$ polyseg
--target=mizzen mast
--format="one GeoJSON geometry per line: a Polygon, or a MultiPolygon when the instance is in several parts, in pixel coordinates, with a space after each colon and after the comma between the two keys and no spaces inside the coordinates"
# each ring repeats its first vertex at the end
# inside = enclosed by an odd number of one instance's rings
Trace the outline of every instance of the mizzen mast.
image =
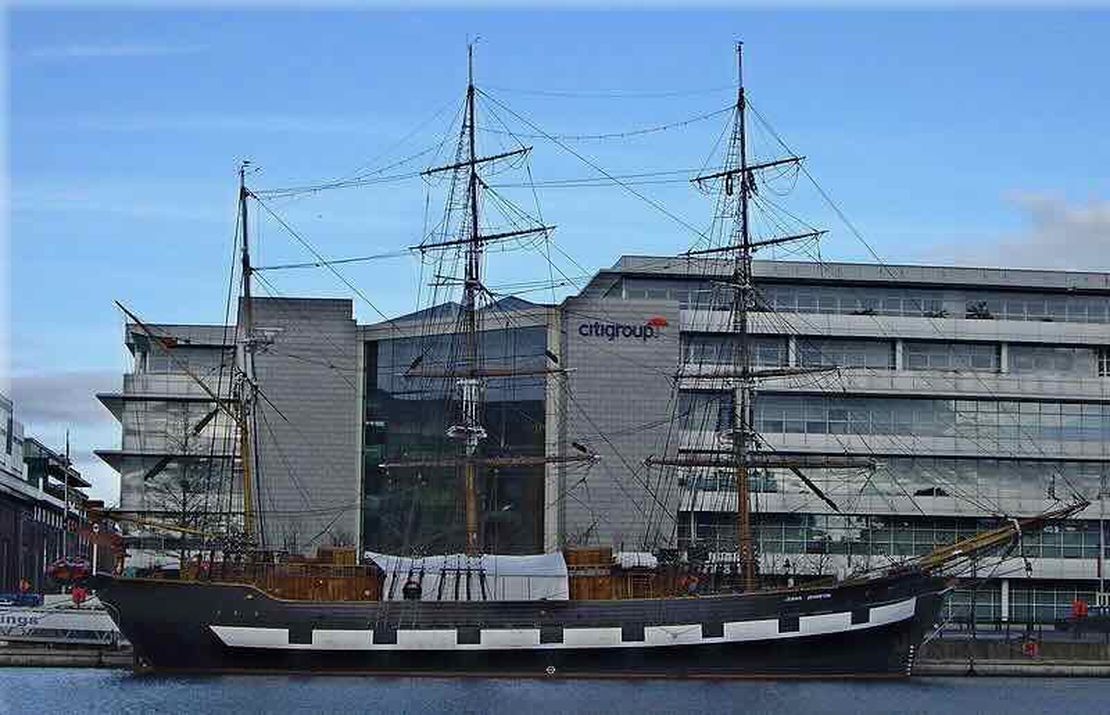
{"type": "Polygon", "coordinates": [[[761,380],[830,371],[830,367],[760,367],[754,364],[749,314],[758,308],[753,276],[753,256],[759,249],[818,238],[827,232],[816,230],[796,234],[756,238],[753,234],[751,217],[753,198],[758,189],[757,178],[765,170],[800,164],[804,157],[792,156],[754,163],[750,161],[747,131],[747,99],[743,76],[743,45],[737,43],[738,86],[733,129],[724,168],[692,178],[694,184],[717,183],[730,210],[727,216],[732,222],[728,241],[723,245],[687,252],[686,257],[720,253],[721,259],[730,260],[728,276],[719,282],[727,284],[734,294],[729,331],[737,346],[731,352],[731,364],[726,372],[714,371],[712,378],[730,380],[734,408],[731,427],[725,435],[731,443],[728,449],[692,449],[683,454],[647,459],[649,465],[689,468],[726,468],[732,470],[736,493],[736,533],[739,568],[744,591],[757,588],[757,556],[752,537],[751,472],[753,468],[787,468],[833,510],[839,511],[837,505],[800,470],[804,467],[874,467],[873,460],[843,455],[795,455],[763,450],[763,442],[754,429],[754,400],[761,380]]]}
{"type": "MultiPolygon", "coordinates": [[[[752,258],[753,246],[750,225],[750,201],[756,167],[750,167],[748,161],[745,88],[743,77],[743,44],[737,43],[738,86],[735,113],[736,118],[730,143],[727,164],[724,170],[696,178],[695,182],[723,179],[725,196],[737,193],[730,243],[721,250],[732,253],[731,287],[735,294],[730,327],[738,344],[733,351],[733,423],[730,433],[732,444],[732,464],[736,494],[737,542],[740,570],[745,591],[756,587],[756,567],[751,528],[750,459],[755,435],[752,431],[752,402],[755,389],[755,376],[752,369],[748,314],[754,307],[754,288],[752,282],[752,258]]],[[[788,159],[774,164],[785,164],[796,160],[788,159]]]]}

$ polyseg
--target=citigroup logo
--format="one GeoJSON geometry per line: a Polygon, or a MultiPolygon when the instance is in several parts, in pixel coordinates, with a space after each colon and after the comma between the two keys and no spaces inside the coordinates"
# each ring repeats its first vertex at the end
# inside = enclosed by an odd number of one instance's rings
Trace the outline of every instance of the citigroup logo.
{"type": "Polygon", "coordinates": [[[664,328],[668,326],[669,322],[665,317],[656,316],[639,325],[614,322],[605,323],[598,321],[590,323],[581,323],[578,327],[579,336],[587,337],[604,338],[609,341],[613,341],[617,339],[638,339],[645,341],[658,338],[664,328]]]}

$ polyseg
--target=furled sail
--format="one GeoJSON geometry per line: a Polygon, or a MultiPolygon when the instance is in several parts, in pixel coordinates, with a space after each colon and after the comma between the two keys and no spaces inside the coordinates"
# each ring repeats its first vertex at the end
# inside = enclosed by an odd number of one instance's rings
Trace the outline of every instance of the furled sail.
{"type": "Polygon", "coordinates": [[[463,554],[437,555],[419,558],[383,554],[367,551],[364,556],[375,563],[384,573],[382,600],[406,600],[406,586],[409,590],[409,600],[436,601],[512,601],[569,600],[569,587],[567,565],[561,552],[536,555],[469,555],[463,554]]]}

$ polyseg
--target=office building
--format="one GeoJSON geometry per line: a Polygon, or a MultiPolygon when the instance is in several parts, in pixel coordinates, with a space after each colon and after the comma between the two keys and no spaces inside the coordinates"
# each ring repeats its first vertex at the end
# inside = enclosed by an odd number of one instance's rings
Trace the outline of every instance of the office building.
{"type": "MultiPolygon", "coordinates": [[[[764,449],[796,454],[873,456],[875,469],[822,468],[806,471],[839,508],[838,514],[788,470],[762,469],[752,475],[756,543],[763,572],[802,576],[846,574],[919,553],[986,528],[1000,516],[1035,514],[1078,492],[1094,502],[1080,517],[1024,539],[1019,556],[977,592],[980,620],[1047,621],[1064,616],[1077,595],[1093,600],[1100,590],[1106,546],[1100,519],[1110,430],[1110,275],[1099,273],[768,261],[755,262],[758,308],[750,317],[754,361],[760,368],[810,367],[815,373],[764,380],[751,412],[764,449]]],[[[557,306],[505,299],[483,318],[481,348],[486,364],[533,373],[522,378],[491,378],[487,384],[487,448],[557,458],[586,449],[601,458],[590,467],[554,463],[503,470],[488,481],[482,500],[484,540],[491,550],[525,552],[574,544],[612,544],[618,548],[698,547],[719,554],[735,550],[735,494],[728,470],[646,467],[651,456],[720,448],[733,416],[728,368],[733,351],[727,294],[715,278],[727,274],[728,264],[704,259],[625,256],[557,306]]],[[[301,547],[331,537],[382,550],[440,549],[459,540],[456,478],[447,470],[382,469],[382,463],[449,451],[450,390],[444,378],[404,376],[415,365],[449,367],[458,306],[446,305],[372,325],[355,325],[350,301],[258,299],[255,322],[270,343],[258,354],[259,385],[284,417],[266,414],[275,439],[261,447],[270,531],[301,547]]],[[[154,378],[139,357],[122,393],[104,398],[124,417],[124,450],[103,453],[124,472],[124,504],[137,504],[142,468],[174,451],[165,447],[146,450],[125,415],[134,402],[136,425],[152,425],[138,407],[174,393],[207,404],[179,375],[165,394],[138,384],[154,378]]],[[[157,326],[181,346],[206,342],[190,331],[214,331],[205,348],[230,356],[234,344],[219,327],[157,326]]]]}

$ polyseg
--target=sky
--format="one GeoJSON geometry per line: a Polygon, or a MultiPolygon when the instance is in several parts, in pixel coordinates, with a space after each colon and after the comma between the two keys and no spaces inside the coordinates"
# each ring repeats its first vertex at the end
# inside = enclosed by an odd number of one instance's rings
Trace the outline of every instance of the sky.
{"type": "MultiPolygon", "coordinates": [[[[5,381],[28,433],[60,448],[68,428],[77,465],[94,481],[93,494],[113,501],[118,489],[113,473],[91,450],[119,446],[119,427],[93,393],[119,389],[128,363],[118,299],[149,321],[219,323],[224,319],[235,216],[237,165],[249,158],[254,189],[314,184],[359,173],[410,174],[450,155],[452,123],[466,90],[466,42],[475,40],[481,151],[512,147],[507,131],[532,147],[528,167],[510,166],[488,180],[525,210],[557,226],[552,254],[560,272],[575,278],[612,264],[621,254],[672,254],[688,249],[711,219],[712,203],[686,180],[721,159],[713,152],[736,94],[735,41],[745,42],[745,82],[753,104],[867,241],[865,246],[804,178],[773,199],[828,233],[819,250],[825,260],[871,260],[871,248],[886,262],[1110,270],[1110,143],[1104,128],[1110,109],[1105,49],[1110,14],[1102,11],[667,10],[602,12],[546,10],[299,11],[256,9],[91,11],[14,9],[8,16],[9,249],[10,361],[5,381]],[[611,174],[653,173],[632,190],[601,182],[572,188],[542,182],[598,178],[598,167],[611,174]]],[[[270,201],[268,205],[326,258],[392,253],[418,242],[435,220],[444,186],[414,178],[270,201]]],[[[326,270],[288,270],[264,274],[277,294],[352,297],[361,322],[409,312],[428,291],[418,257],[401,256],[338,267],[371,305],[326,270]]],[[[310,260],[306,249],[256,207],[254,259],[260,265],[310,260]]],[[[490,281],[503,284],[546,278],[551,268],[536,252],[488,257],[490,281]]],[[[756,157],[774,157],[773,135],[757,124],[752,134],[756,157]]]]}

